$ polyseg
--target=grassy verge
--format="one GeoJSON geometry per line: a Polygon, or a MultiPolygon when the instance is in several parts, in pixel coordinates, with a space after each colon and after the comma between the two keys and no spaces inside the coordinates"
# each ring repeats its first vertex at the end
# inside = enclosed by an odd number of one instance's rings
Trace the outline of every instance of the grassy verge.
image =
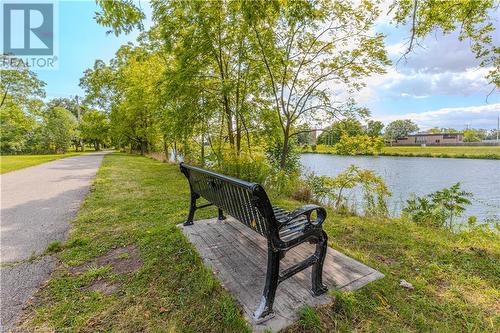
{"type": "Polygon", "coordinates": [[[36,155],[6,155],[0,156],[0,174],[24,168],[33,166],[47,162],[67,157],[74,156],[94,151],[92,150],[88,150],[84,152],[69,152],[65,154],[58,154],[36,155]]]}
{"type": "MultiPolygon", "coordinates": [[[[48,331],[203,332],[240,332],[248,330],[233,299],[219,284],[175,225],[186,216],[188,204],[188,185],[176,167],[145,158],[121,154],[112,154],[105,157],[90,194],[73,224],[71,235],[58,254],[62,263],[26,314],[21,327],[26,330],[41,329],[48,331]],[[93,260],[114,248],[134,245],[138,247],[143,265],[138,271],[126,274],[117,274],[106,268],[91,267],[80,274],[71,273],[74,267],[93,260]],[[86,288],[99,279],[120,285],[118,292],[109,295],[86,288]]],[[[383,272],[387,276],[353,293],[336,293],[336,302],[316,309],[301,309],[301,321],[289,328],[288,332],[334,331],[376,331],[391,332],[414,331],[454,332],[469,331],[494,331],[500,326],[500,238],[493,234],[453,234],[397,221],[373,220],[355,217],[342,218],[331,213],[325,225],[331,246],[383,272]],[[414,284],[414,291],[399,287],[400,278],[414,284]]],[[[298,203],[287,199],[273,201],[287,208],[296,207],[298,203]]],[[[216,216],[215,209],[200,210],[197,218],[216,216]]]]}
{"type": "MultiPolygon", "coordinates": [[[[490,159],[500,159],[500,146],[483,146],[473,147],[461,146],[439,147],[431,146],[425,147],[403,146],[392,147],[384,147],[378,155],[387,156],[427,157],[454,158],[490,159]]],[[[315,151],[310,147],[304,148],[302,152],[311,153],[332,154],[336,154],[335,148],[333,146],[323,145],[317,145],[315,151]]]]}

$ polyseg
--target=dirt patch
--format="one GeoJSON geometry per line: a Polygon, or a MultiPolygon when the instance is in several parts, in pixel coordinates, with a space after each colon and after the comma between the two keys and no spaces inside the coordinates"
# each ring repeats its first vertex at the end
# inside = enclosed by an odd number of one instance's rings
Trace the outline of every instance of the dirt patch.
{"type": "Polygon", "coordinates": [[[79,289],[82,291],[94,291],[99,292],[105,295],[110,295],[118,291],[120,286],[116,283],[111,283],[107,281],[104,279],[99,279],[95,281],[90,285],[79,289]]]}
{"type": "Polygon", "coordinates": [[[396,264],[397,264],[397,261],[391,258],[383,256],[384,255],[377,255],[376,258],[380,261],[384,263],[389,266],[396,264]]]}
{"type": "Polygon", "coordinates": [[[140,257],[139,249],[134,245],[129,245],[129,246],[112,249],[102,256],[96,258],[89,262],[82,265],[71,267],[69,269],[71,273],[76,274],[82,273],[86,271],[91,267],[100,267],[109,265],[114,273],[119,274],[125,274],[137,271],[141,267],[143,263],[140,257]]]}

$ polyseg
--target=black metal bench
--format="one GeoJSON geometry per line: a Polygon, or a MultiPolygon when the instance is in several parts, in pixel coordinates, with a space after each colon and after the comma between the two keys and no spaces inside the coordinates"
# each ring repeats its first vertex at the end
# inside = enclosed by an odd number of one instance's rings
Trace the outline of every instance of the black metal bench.
{"type": "Polygon", "coordinates": [[[218,207],[218,220],[225,220],[224,213],[227,213],[266,238],[268,245],[267,271],[265,285],[261,302],[254,314],[255,322],[261,322],[273,317],[273,304],[278,284],[312,265],[312,293],[319,296],[328,290],[322,283],[322,271],[327,249],[327,235],[322,229],[322,225],[327,215],[325,209],[316,205],[308,205],[290,212],[284,210],[278,207],[272,206],[264,189],[258,184],[248,182],[200,168],[181,163],[180,167],[181,171],[188,179],[191,191],[191,198],[190,207],[187,219],[184,223],[185,226],[192,225],[195,211],[198,209],[214,205],[218,207]],[[280,261],[288,250],[306,241],[317,245],[315,252],[305,260],[279,272],[280,261]],[[205,198],[209,203],[197,207],[196,202],[201,197],[205,198]],[[313,221],[311,214],[316,211],[316,217],[313,221]]]}

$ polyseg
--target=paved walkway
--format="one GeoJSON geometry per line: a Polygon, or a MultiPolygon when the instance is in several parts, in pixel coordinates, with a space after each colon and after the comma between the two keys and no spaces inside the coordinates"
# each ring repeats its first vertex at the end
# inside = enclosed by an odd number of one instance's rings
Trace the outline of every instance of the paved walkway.
{"type": "Polygon", "coordinates": [[[56,259],[50,256],[46,256],[34,261],[28,259],[43,253],[51,242],[64,240],[69,229],[69,221],[74,217],[87,193],[98,168],[106,152],[99,152],[66,158],[28,168],[15,171],[1,175],[0,265],[0,331],[4,332],[11,328],[26,303],[38,289],[39,285],[45,281],[56,265],[56,259]]]}

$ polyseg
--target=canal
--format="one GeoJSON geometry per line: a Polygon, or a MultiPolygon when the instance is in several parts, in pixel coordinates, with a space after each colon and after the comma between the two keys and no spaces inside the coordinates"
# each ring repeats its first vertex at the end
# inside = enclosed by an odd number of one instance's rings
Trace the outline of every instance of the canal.
{"type": "MultiPolygon", "coordinates": [[[[301,161],[305,172],[313,172],[317,175],[324,175],[333,177],[344,170],[352,164],[365,169],[369,169],[374,171],[385,180],[393,196],[389,200],[389,210],[392,215],[398,215],[408,197],[413,193],[420,196],[451,186],[455,183],[460,182],[464,190],[473,193],[472,203],[463,216],[476,215],[479,221],[500,220],[500,160],[440,158],[409,157],[369,156],[342,156],[310,153],[301,155],[301,161]]],[[[359,200],[360,195],[354,191],[351,195],[359,200]]]]}

